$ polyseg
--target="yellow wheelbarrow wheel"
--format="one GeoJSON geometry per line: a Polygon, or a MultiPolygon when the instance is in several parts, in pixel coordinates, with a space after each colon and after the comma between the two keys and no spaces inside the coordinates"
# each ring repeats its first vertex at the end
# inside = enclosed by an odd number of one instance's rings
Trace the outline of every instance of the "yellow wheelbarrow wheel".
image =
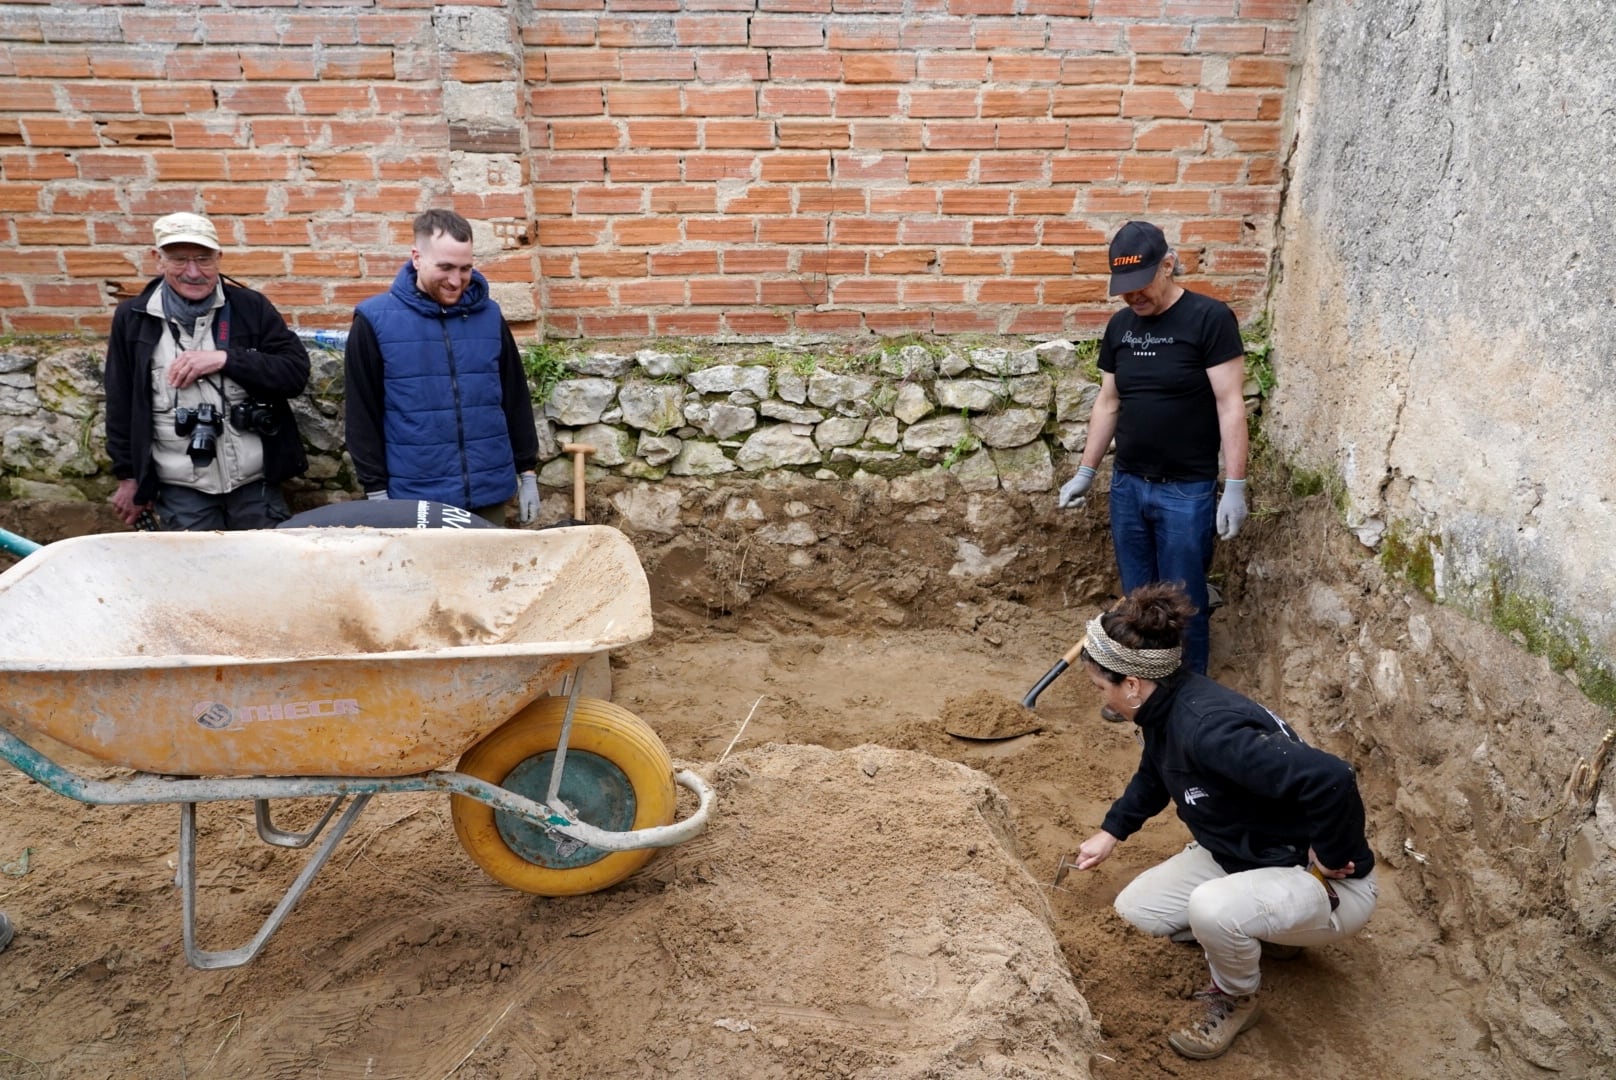
{"type": "MultiPolygon", "coordinates": [[[[633,713],[604,700],[581,698],[577,700],[558,797],[585,823],[614,832],[672,824],[677,810],[671,758],[658,736],[633,713]]],[[[497,881],[522,891],[549,896],[579,895],[604,889],[628,877],[652,859],[656,849],[608,852],[554,835],[515,814],[497,810],[468,796],[451,796],[452,817],[458,838],[472,859],[497,881]]],[[[544,697],[526,707],[467,751],[461,758],[457,770],[541,802],[545,799],[567,704],[565,697],[544,697]]]]}

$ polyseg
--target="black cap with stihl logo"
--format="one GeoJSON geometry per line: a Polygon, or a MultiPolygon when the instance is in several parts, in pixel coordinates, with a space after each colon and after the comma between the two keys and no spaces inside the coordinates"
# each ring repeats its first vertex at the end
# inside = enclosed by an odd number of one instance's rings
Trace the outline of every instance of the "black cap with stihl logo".
{"type": "Polygon", "coordinates": [[[1157,226],[1143,221],[1129,221],[1120,228],[1111,241],[1109,249],[1109,263],[1111,271],[1109,294],[1116,295],[1137,290],[1148,286],[1155,276],[1157,269],[1169,251],[1165,236],[1157,226]]]}

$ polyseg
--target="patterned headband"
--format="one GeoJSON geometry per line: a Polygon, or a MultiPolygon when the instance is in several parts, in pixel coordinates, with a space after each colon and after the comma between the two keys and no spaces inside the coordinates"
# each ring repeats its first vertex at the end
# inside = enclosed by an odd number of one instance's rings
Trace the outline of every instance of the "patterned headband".
{"type": "Polygon", "coordinates": [[[1166,649],[1134,649],[1118,644],[1104,630],[1101,616],[1097,616],[1087,625],[1085,649],[1102,668],[1124,675],[1129,675],[1156,680],[1170,675],[1180,667],[1182,659],[1182,646],[1166,649]]]}

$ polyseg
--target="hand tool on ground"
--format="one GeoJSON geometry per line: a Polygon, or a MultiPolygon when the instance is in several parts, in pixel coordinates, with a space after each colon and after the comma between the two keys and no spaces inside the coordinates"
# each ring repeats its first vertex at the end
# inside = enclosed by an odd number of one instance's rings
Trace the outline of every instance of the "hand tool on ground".
{"type": "Polygon", "coordinates": [[[1038,696],[1042,692],[1077,659],[1086,643],[1086,637],[1079,640],[1032,688],[1022,700],[1022,705],[1032,709],[1038,696]]]}
{"type": "MultiPolygon", "coordinates": [[[[611,702],[613,695],[613,680],[609,656],[603,652],[589,657],[548,692],[554,696],[567,696],[575,684],[580,682],[587,696],[611,702]]],[[[562,452],[573,457],[573,515],[546,527],[586,525],[585,475],[587,458],[596,453],[596,446],[589,444],[568,442],[561,445],[562,452]]]]}
{"type": "Polygon", "coordinates": [[[1078,868],[1078,857],[1062,854],[1060,858],[1051,887],[1060,887],[1066,877],[1071,870],[1078,868]]]}
{"type": "Polygon", "coordinates": [[[596,453],[596,447],[590,444],[568,442],[562,445],[562,452],[573,457],[573,511],[572,520],[567,524],[584,524],[586,520],[585,497],[585,472],[587,458],[596,453]]]}

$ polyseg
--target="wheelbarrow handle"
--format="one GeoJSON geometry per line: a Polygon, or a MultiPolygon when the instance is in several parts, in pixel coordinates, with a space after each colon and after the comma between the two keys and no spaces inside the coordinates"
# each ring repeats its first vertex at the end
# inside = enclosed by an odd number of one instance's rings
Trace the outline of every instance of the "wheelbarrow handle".
{"type": "Polygon", "coordinates": [[[25,557],[40,549],[41,545],[9,531],[4,529],[0,529],[0,548],[20,558],[25,557]]]}

